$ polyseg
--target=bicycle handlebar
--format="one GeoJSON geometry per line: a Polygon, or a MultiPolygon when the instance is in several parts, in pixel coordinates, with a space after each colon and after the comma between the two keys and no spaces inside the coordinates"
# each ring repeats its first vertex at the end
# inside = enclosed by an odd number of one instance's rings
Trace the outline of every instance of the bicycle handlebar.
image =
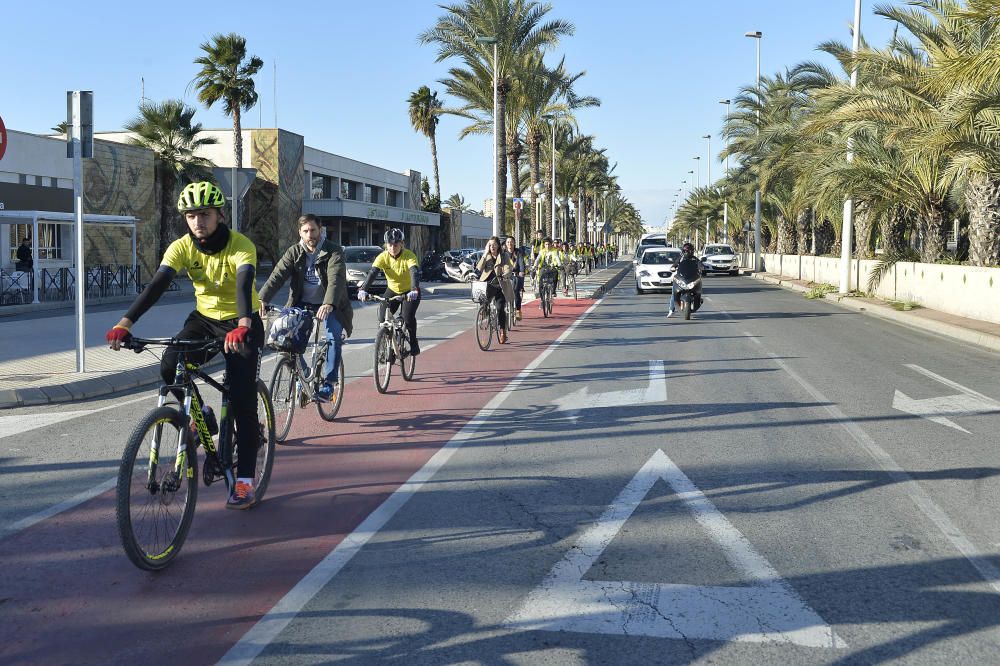
{"type": "Polygon", "coordinates": [[[385,302],[402,301],[406,300],[407,296],[406,294],[402,294],[392,297],[387,298],[373,294],[369,294],[368,297],[369,299],[380,302],[385,302]]]}
{"type": "Polygon", "coordinates": [[[166,338],[141,338],[129,335],[122,343],[122,347],[133,350],[137,353],[144,351],[147,346],[169,346],[186,348],[185,351],[201,351],[216,352],[223,349],[223,340],[217,338],[196,340],[182,339],[174,337],[166,338]]]}

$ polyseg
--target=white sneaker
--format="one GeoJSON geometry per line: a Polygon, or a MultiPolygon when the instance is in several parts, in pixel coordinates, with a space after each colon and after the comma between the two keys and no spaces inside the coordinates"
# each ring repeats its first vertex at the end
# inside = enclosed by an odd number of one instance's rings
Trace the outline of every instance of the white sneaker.
{"type": "Polygon", "coordinates": [[[668,318],[672,317],[674,315],[674,311],[671,309],[672,310],[668,310],[667,317],[668,318]]]}

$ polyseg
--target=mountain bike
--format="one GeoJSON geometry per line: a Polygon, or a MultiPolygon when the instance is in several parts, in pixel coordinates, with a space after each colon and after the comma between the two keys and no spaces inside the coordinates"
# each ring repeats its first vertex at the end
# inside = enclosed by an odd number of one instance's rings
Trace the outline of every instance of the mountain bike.
{"type": "Polygon", "coordinates": [[[410,354],[410,345],[402,314],[402,307],[398,308],[395,314],[391,313],[388,307],[389,302],[402,302],[406,300],[406,294],[387,298],[369,294],[369,298],[386,305],[382,321],[379,325],[374,344],[374,369],[373,376],[378,393],[385,393],[388,388],[393,364],[398,360],[404,381],[411,381],[414,373],[416,357],[410,354]]]}
{"type": "Polygon", "coordinates": [[[578,298],[576,278],[580,268],[579,263],[573,259],[566,264],[566,283],[567,291],[571,291],[574,301],[578,298]]]}
{"type": "MultiPolygon", "coordinates": [[[[325,324],[314,318],[311,347],[311,354],[307,349],[306,353],[281,352],[271,377],[269,387],[277,425],[277,443],[284,442],[289,432],[296,407],[304,408],[311,402],[315,402],[321,419],[330,422],[335,419],[343,399],[345,376],[343,354],[338,358],[337,380],[333,386],[334,391],[329,401],[317,399],[317,393],[325,381],[325,365],[332,343],[325,336],[325,324]]],[[[280,311],[280,308],[269,307],[268,311],[280,311]]],[[[332,312],[327,316],[336,316],[332,312]]]]}
{"type": "MultiPolygon", "coordinates": [[[[178,353],[174,384],[160,386],[158,405],[141,419],[129,437],[121,460],[116,489],[116,518],[122,545],[129,559],[139,568],[154,571],[164,569],[180,552],[193,520],[198,488],[198,445],[204,450],[203,483],[207,486],[221,479],[231,493],[236,480],[237,452],[234,443],[235,419],[229,408],[230,390],[225,375],[221,383],[204,372],[188,357],[222,351],[222,340],[188,340],[173,338],[150,339],[131,337],[122,345],[138,353],[152,346],[172,346],[178,353]],[[204,404],[196,379],[221,392],[222,400],[217,445],[202,409],[204,404]],[[179,405],[168,397],[175,390],[183,391],[183,402],[179,405]]],[[[263,500],[272,471],[276,440],[272,406],[267,388],[259,378],[256,383],[259,438],[254,486],[257,501],[263,500]]]]}

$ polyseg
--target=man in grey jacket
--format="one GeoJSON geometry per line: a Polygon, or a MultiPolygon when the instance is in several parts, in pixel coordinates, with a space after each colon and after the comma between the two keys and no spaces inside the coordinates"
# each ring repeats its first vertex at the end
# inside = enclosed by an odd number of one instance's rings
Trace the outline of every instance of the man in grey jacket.
{"type": "Polygon", "coordinates": [[[325,381],[317,397],[323,401],[331,398],[337,379],[338,366],[344,334],[350,336],[353,329],[353,311],[348,293],[343,248],[329,240],[321,240],[322,232],[317,218],[310,213],[299,217],[298,224],[300,242],[286,250],[259,293],[262,317],[268,302],[287,280],[292,279],[286,307],[300,307],[312,310],[318,319],[326,324],[326,337],[332,344],[326,359],[325,381]]]}

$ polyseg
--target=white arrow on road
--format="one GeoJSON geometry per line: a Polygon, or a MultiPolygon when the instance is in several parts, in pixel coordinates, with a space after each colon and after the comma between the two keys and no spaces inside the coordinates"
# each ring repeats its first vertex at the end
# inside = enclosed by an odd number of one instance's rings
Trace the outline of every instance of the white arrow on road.
{"type": "Polygon", "coordinates": [[[895,391],[892,405],[893,409],[918,416],[947,427],[969,434],[969,431],[950,420],[947,416],[973,416],[1000,412],[1000,403],[984,395],[941,376],[917,365],[907,363],[907,367],[961,393],[926,399],[914,399],[898,390],[895,391]]]}
{"type": "Polygon", "coordinates": [[[588,385],[553,401],[557,406],[556,411],[567,411],[574,412],[586,409],[632,405],[645,403],[666,401],[667,397],[666,378],[664,362],[660,360],[650,360],[649,365],[649,384],[643,388],[591,394],[588,385]]]}

